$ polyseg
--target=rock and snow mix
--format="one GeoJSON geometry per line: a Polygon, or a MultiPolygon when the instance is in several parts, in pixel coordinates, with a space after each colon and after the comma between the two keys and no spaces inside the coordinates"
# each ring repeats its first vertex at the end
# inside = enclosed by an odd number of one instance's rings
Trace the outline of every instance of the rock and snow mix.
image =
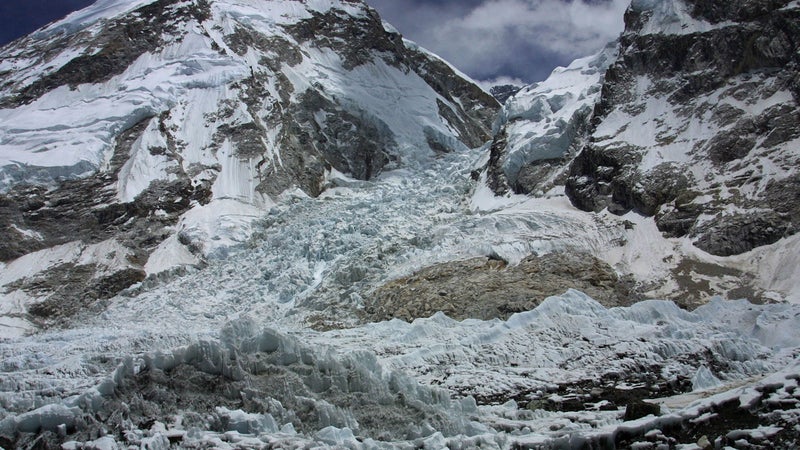
{"type": "Polygon", "coordinates": [[[58,305],[70,303],[77,309],[89,307],[150,276],[204,265],[206,259],[224,256],[226,248],[246,241],[253,231],[252,223],[285,197],[318,195],[344,173],[359,180],[369,180],[390,169],[423,169],[439,152],[462,151],[480,145],[489,137],[491,120],[498,105],[494,99],[439,58],[402,39],[400,34],[384,27],[374,11],[361,2],[159,0],[130,2],[103,1],[1,49],[0,130],[0,194],[4,197],[0,220],[10,237],[0,243],[0,261],[58,253],[63,246],[100,245],[112,238],[127,261],[109,272],[103,258],[61,259],[55,264],[43,264],[23,279],[4,281],[2,286],[22,309],[42,304],[32,318],[19,311],[2,325],[18,334],[65,319],[58,305]]]}
{"type": "MultiPolygon", "coordinates": [[[[516,191],[547,161],[571,158],[601,95],[602,74],[615,57],[614,47],[555,72],[549,81],[521,90],[502,111],[495,141],[482,147],[493,106],[484,93],[438,58],[402,39],[359,2],[104,0],[3,50],[0,75],[21,74],[4,87],[0,117],[4,183],[50,180],[100,168],[98,172],[55,189],[10,187],[6,201],[20,213],[0,215],[19,240],[0,245],[5,263],[0,270],[0,447],[86,449],[141,448],[681,448],[797,446],[800,433],[800,306],[789,303],[756,304],[707,296],[707,292],[731,292],[742,272],[771,299],[797,299],[797,236],[733,256],[712,256],[699,251],[688,238],[664,238],[654,219],[636,214],[586,213],[571,206],[560,184],[564,166],[547,166],[545,182],[526,195],[495,196],[501,181],[516,191]],[[489,320],[459,320],[431,311],[460,309],[454,277],[493,279],[508,285],[482,286],[489,320]],[[107,45],[130,27],[156,32],[154,41],[115,54],[125,67],[92,66],[114,49],[107,45]],[[578,277],[597,294],[598,300],[546,278],[533,290],[517,271],[527,268],[578,277]],[[372,323],[380,294],[403,303],[405,318],[372,323]],[[71,50],[36,56],[43,42],[72,42],[71,50]],[[76,235],[59,241],[50,234],[60,218],[76,235]],[[77,56],[99,72],[86,75],[72,70],[77,56]],[[691,311],[664,300],[631,301],[671,294],[691,311]],[[687,301],[678,287],[693,286],[697,298],[687,301]],[[515,298],[558,288],[549,298],[515,298]],[[582,257],[580,269],[554,267],[582,257]],[[374,47],[352,45],[353,31],[374,47]]],[[[634,1],[643,34],[690,35],[729,27],[725,20],[690,20],[685,3],[634,1]]],[[[641,82],[640,124],[673,129],[658,121],[647,80],[641,82]]],[[[623,127],[613,135],[651,149],[653,143],[623,127]]],[[[599,122],[598,133],[608,131],[622,110],[613,110],[599,122]]],[[[782,91],[756,105],[759,113],[785,99],[782,91]]],[[[665,158],[674,140],[659,146],[665,158]]]]}

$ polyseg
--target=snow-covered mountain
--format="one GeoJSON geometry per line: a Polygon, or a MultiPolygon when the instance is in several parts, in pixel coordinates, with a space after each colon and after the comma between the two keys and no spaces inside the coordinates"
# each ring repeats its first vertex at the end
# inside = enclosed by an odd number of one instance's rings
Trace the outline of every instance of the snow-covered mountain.
{"type": "Polygon", "coordinates": [[[540,196],[551,189],[563,175],[564,164],[573,158],[585,142],[593,109],[599,98],[602,78],[609,66],[616,58],[618,44],[614,43],[596,55],[574,61],[569,67],[556,69],[547,80],[525,87],[507,101],[501,111],[495,125],[496,130],[491,147],[486,181],[496,194],[503,195],[511,191],[521,194],[532,194],[540,196]]]}
{"type": "Polygon", "coordinates": [[[375,11],[360,2],[103,0],[2,49],[0,71],[0,187],[4,192],[0,222],[8,238],[0,244],[0,257],[6,262],[22,257],[4,277],[3,284],[13,283],[18,296],[39,300],[32,312],[39,320],[52,321],[91,305],[94,299],[105,299],[148,276],[224,254],[229,246],[247,240],[251,222],[286,196],[317,196],[344,176],[367,181],[388,170],[423,167],[439,154],[480,146],[488,137],[497,102],[437,57],[407,41],[380,20],[375,11]]]}
{"type": "Polygon", "coordinates": [[[697,247],[713,255],[726,256],[740,254],[795,234],[800,216],[800,179],[797,171],[800,141],[800,71],[798,20],[800,11],[795,2],[783,1],[774,2],[746,1],[729,3],[666,1],[662,2],[634,1],[626,16],[626,31],[619,41],[621,55],[606,74],[590,140],[572,166],[566,192],[577,206],[591,210],[609,209],[621,213],[634,210],[656,218],[660,230],[669,236],[689,236],[697,247]]]}
{"type": "Polygon", "coordinates": [[[626,14],[626,30],[617,42],[596,55],[555,71],[547,81],[525,88],[506,103],[500,115],[486,172],[485,184],[498,194],[516,193],[543,196],[565,191],[574,205],[588,211],[609,211],[652,229],[653,224],[666,238],[654,241],[648,231],[645,253],[636,248],[643,233],[631,231],[626,256],[606,258],[620,272],[633,274],[643,292],[693,306],[718,293],[755,299],[797,299],[799,294],[793,281],[797,277],[798,163],[800,143],[798,73],[798,6],[796,2],[734,2],[725,7],[714,2],[673,0],[660,2],[633,1],[626,14]]]}
{"type": "Polygon", "coordinates": [[[0,301],[0,448],[352,448],[791,448],[800,442],[798,396],[800,239],[789,223],[778,241],[759,241],[741,254],[711,255],[702,238],[713,211],[754,215],[760,210],[742,199],[765,199],[761,208],[785,221],[792,215],[766,201],[770,183],[779,183],[791,204],[796,155],[797,1],[633,1],[621,40],[516,93],[503,106],[444,61],[406,40],[358,0],[103,0],[0,50],[0,155],[2,162],[0,301]],[[651,177],[669,166],[704,211],[680,237],[663,224],[684,204],[669,195],[677,177],[651,177]],[[737,160],[716,162],[708,145],[741,132],[758,147],[737,160]],[[745,188],[735,166],[759,157],[762,190],[745,188]],[[600,165],[624,150],[615,167],[600,165]],[[698,168],[711,170],[707,178],[691,178],[698,168]]]}

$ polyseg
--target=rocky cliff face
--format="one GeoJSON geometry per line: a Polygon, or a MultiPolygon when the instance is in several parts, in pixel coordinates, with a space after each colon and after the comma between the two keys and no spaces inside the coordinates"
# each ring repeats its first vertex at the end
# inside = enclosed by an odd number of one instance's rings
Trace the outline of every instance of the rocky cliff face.
{"type": "Polygon", "coordinates": [[[608,68],[594,115],[589,141],[571,165],[565,189],[573,203],[582,209],[598,211],[607,208],[617,214],[632,210],[655,218],[659,228],[666,236],[691,238],[697,247],[716,256],[736,255],[775,242],[798,231],[800,184],[797,171],[800,140],[799,83],[800,9],[796,3],[785,1],[742,1],[725,3],[686,0],[660,2],[634,1],[626,14],[626,30],[620,40],[620,57],[608,68]]]}
{"type": "MultiPolygon", "coordinates": [[[[689,0],[652,1],[634,0],[625,15],[626,29],[617,42],[594,57],[578,60],[566,68],[556,69],[548,80],[526,87],[506,102],[496,123],[483,183],[497,195],[526,194],[536,197],[565,194],[577,208],[592,212],[607,211],[647,226],[652,222],[665,240],[658,250],[639,264],[628,257],[608,259],[620,273],[635,273],[648,266],[648,276],[636,276],[643,291],[691,306],[714,294],[760,298],[767,291],[776,289],[779,276],[756,275],[754,267],[787,251],[777,242],[798,232],[798,164],[800,141],[799,75],[800,5],[789,1],[719,3],[689,0]],[[752,265],[731,257],[759,249],[747,259],[752,265]]],[[[630,227],[626,254],[639,254],[639,247],[651,244],[635,241],[648,232],[630,227]]]]}
{"type": "Polygon", "coordinates": [[[108,0],[78,12],[0,50],[0,223],[6,238],[0,245],[0,259],[7,263],[29,254],[32,261],[48,261],[30,273],[12,274],[4,279],[5,290],[39,302],[43,317],[65,314],[108,297],[135,282],[177,266],[197,265],[247,237],[249,222],[287,195],[318,196],[337,176],[369,181],[389,169],[423,166],[438,154],[478,146],[490,138],[490,124],[499,103],[434,55],[403,39],[362,2],[153,0],[131,2],[108,0]],[[54,308],[47,304],[72,304],[70,308],[54,308]],[[56,280],[50,273],[65,274],[56,280]]]}
{"type": "Polygon", "coordinates": [[[793,2],[735,2],[721,6],[714,2],[673,0],[664,2],[634,1],[626,14],[626,30],[618,42],[619,56],[613,56],[609,48],[594,59],[580,60],[565,69],[558,69],[548,81],[527,87],[508,102],[500,116],[488,167],[488,183],[498,195],[508,192],[542,194],[557,184],[565,184],[567,195],[577,207],[589,211],[609,210],[620,215],[632,211],[656,218],[659,229],[668,237],[690,237],[697,247],[716,256],[736,255],[774,242],[797,231],[799,182],[796,170],[800,140],[799,79],[800,8],[793,2]]]}
{"type": "Polygon", "coordinates": [[[525,87],[507,100],[495,124],[495,135],[491,145],[487,174],[487,183],[498,196],[511,192],[522,194],[543,194],[558,184],[563,184],[564,168],[575,156],[585,142],[589,129],[589,120],[600,93],[600,85],[603,74],[616,55],[616,45],[610,45],[597,55],[577,60],[565,68],[557,68],[547,80],[525,87]]]}

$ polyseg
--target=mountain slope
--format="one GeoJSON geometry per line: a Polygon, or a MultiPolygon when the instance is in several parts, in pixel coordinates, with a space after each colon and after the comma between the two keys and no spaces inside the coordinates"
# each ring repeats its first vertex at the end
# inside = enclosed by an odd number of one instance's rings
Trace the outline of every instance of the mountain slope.
{"type": "Polygon", "coordinates": [[[601,80],[608,67],[616,58],[616,44],[609,44],[606,49],[596,55],[574,61],[569,67],[556,69],[547,80],[525,87],[509,99],[503,107],[495,125],[496,131],[491,147],[487,173],[489,185],[496,194],[502,195],[510,191],[522,194],[541,194],[548,191],[555,183],[555,179],[563,176],[563,166],[574,158],[584,142],[592,112],[599,98],[601,80]]]}
{"type": "Polygon", "coordinates": [[[618,214],[629,220],[628,244],[621,252],[603,257],[621,273],[634,275],[640,290],[651,296],[674,299],[689,307],[701,304],[714,295],[768,299],[797,299],[800,293],[790,280],[796,273],[790,253],[797,247],[797,198],[800,134],[798,110],[798,5],[794,2],[737,2],[724,7],[712,2],[675,0],[662,2],[634,1],[626,14],[626,29],[618,42],[598,55],[556,70],[547,81],[526,88],[508,101],[501,112],[486,171],[486,184],[497,194],[519,193],[540,196],[559,194],[562,188],[573,204],[582,210],[618,214]],[[658,230],[663,236],[653,236],[650,228],[658,230]]]}
{"type": "Polygon", "coordinates": [[[20,276],[5,277],[6,289],[40,303],[32,309],[36,320],[52,321],[105,299],[145,277],[224,254],[227,248],[248,238],[250,223],[286,195],[319,195],[342,174],[361,180],[373,179],[389,169],[423,167],[439,154],[479,146],[489,137],[489,124],[498,106],[495,100],[438,58],[384,27],[375,11],[360,2],[294,1],[195,1],[161,0],[129,2],[103,0],[2,49],[0,72],[0,185],[3,189],[0,223],[8,237],[0,246],[0,258],[7,263],[24,255],[44,263],[20,276]]]}
{"type": "Polygon", "coordinates": [[[621,56],[606,74],[601,99],[596,109],[591,140],[572,165],[566,192],[577,206],[589,210],[609,209],[620,214],[632,210],[655,217],[660,230],[669,236],[689,236],[697,247],[716,256],[736,255],[772,243],[798,232],[798,164],[800,140],[800,97],[798,49],[800,45],[800,8],[793,2],[733,2],[723,6],[711,1],[674,1],[660,2],[634,1],[626,16],[626,32],[620,39],[621,56]]]}
{"type": "MultiPolygon", "coordinates": [[[[54,172],[12,164],[40,184],[13,184],[2,201],[8,228],[42,247],[0,267],[0,445],[4,448],[340,448],[363,449],[454,448],[792,448],[799,442],[800,305],[708,298],[719,292],[757,298],[755,289],[776,289],[762,299],[797,299],[799,234],[734,256],[714,256],[697,249],[688,238],[664,238],[654,219],[631,211],[582,211],[571,204],[561,185],[606,120],[602,111],[638,97],[602,103],[617,80],[607,78],[620,63],[613,49],[558,70],[550,80],[521,92],[500,116],[497,140],[479,147],[492,101],[440,60],[392,33],[359,2],[222,0],[216,2],[102,2],[28,39],[83,39],[120,32],[109,43],[144,30],[160,30],[151,50],[97,44],[80,67],[92,67],[98,82],[56,87],[57,76],[71,77],[66,56],[36,69],[36,53],[30,52],[31,81],[8,85],[5,114],[50,115],[26,133],[18,122],[2,136],[18,144],[37,142],[109,142],[107,158],[88,175],[61,181],[54,172]],[[104,130],[140,107],[157,112],[115,132],[104,130]],[[74,128],[46,124],[58,118],[74,128]]],[[[648,23],[633,35],[662,30],[655,39],[705,24],[670,7],[700,3],[637,2],[628,14],[648,23]]],[[[698,15],[726,11],[710,3],[698,15]]],[[[24,56],[24,44],[10,50],[24,56]]]]}

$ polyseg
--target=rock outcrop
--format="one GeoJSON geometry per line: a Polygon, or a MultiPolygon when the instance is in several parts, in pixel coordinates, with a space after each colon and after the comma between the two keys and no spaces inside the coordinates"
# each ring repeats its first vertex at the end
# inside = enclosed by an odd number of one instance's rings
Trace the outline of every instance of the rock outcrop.
{"type": "Polygon", "coordinates": [[[632,211],[654,218],[666,237],[689,237],[699,249],[716,256],[736,255],[772,243],[798,232],[798,147],[800,143],[800,62],[798,50],[800,43],[800,8],[790,1],[739,1],[722,5],[710,1],[674,0],[659,2],[634,0],[625,17],[626,29],[617,43],[594,58],[579,60],[566,69],[557,69],[547,81],[526,87],[507,102],[500,115],[487,166],[487,183],[498,196],[509,192],[542,195],[562,184],[573,205],[588,211],[608,210],[619,215],[632,211]]]}
{"type": "Polygon", "coordinates": [[[626,15],[626,30],[620,40],[620,55],[606,72],[601,95],[595,109],[590,139],[571,165],[565,191],[577,207],[597,211],[605,209],[621,214],[632,210],[655,218],[659,228],[667,237],[690,237],[698,248],[717,256],[735,255],[775,242],[798,231],[798,165],[800,138],[800,115],[798,83],[800,66],[800,8],[788,1],[740,1],[723,4],[707,1],[668,1],[662,2],[634,1],[626,15]]]}
{"type": "Polygon", "coordinates": [[[621,279],[611,267],[591,255],[565,252],[528,257],[512,267],[502,260],[481,258],[445,263],[425,268],[408,277],[394,280],[376,289],[366,307],[366,313],[370,321],[388,320],[394,318],[410,321],[430,316],[440,311],[457,320],[472,318],[486,320],[497,318],[506,319],[515,313],[531,310],[548,297],[560,294],[571,288],[583,291],[606,306],[627,305],[637,301],[630,280],[621,279]]]}

